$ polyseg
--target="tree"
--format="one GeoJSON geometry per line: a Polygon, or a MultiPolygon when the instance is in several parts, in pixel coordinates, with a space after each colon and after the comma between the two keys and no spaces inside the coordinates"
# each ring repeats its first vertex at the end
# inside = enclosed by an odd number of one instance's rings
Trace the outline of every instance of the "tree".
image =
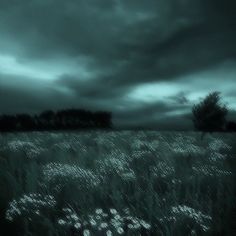
{"type": "Polygon", "coordinates": [[[226,116],[228,112],[227,106],[220,103],[221,98],[220,96],[220,92],[214,91],[216,92],[209,93],[205,98],[205,99],[198,104],[195,104],[192,109],[192,113],[193,117],[192,119],[195,129],[204,132],[216,132],[223,131],[225,127],[226,121],[226,116]]]}
{"type": "Polygon", "coordinates": [[[236,122],[232,121],[228,121],[226,125],[226,131],[229,132],[236,132],[236,122]]]}
{"type": "Polygon", "coordinates": [[[16,120],[16,125],[15,125],[17,130],[22,131],[27,131],[34,130],[35,128],[35,122],[33,117],[27,114],[19,114],[15,116],[16,120]]]}

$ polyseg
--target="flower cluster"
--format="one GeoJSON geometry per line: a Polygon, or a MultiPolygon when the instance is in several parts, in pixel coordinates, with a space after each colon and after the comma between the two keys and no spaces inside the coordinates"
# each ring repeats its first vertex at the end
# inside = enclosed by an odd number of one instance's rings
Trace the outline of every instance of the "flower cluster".
{"type": "Polygon", "coordinates": [[[175,171],[174,167],[169,165],[167,162],[163,161],[159,161],[156,165],[157,166],[154,166],[150,169],[153,176],[156,177],[160,177],[164,178],[172,175],[176,172],[175,171]]]}
{"type": "Polygon", "coordinates": [[[93,236],[97,232],[103,233],[108,236],[115,235],[123,235],[130,231],[135,232],[139,232],[141,229],[146,230],[151,230],[151,225],[145,221],[136,217],[130,216],[130,212],[127,208],[123,210],[123,214],[119,214],[117,210],[113,208],[109,209],[107,212],[100,208],[95,209],[94,213],[90,214],[87,216],[82,218],[77,215],[77,213],[69,208],[63,208],[63,211],[66,217],[58,219],[58,224],[63,227],[74,227],[75,230],[79,232],[83,232],[83,235],[88,235],[92,234],[93,236]]]}
{"type": "Polygon", "coordinates": [[[209,224],[212,219],[212,217],[204,214],[200,211],[198,211],[192,208],[185,205],[179,205],[171,208],[171,212],[176,216],[181,215],[183,215],[189,218],[190,218],[196,223],[201,226],[202,230],[205,231],[209,230],[209,224]]]}
{"type": "Polygon", "coordinates": [[[23,141],[17,140],[15,141],[10,141],[7,146],[6,149],[10,150],[11,151],[16,153],[20,152],[24,152],[28,158],[32,159],[38,157],[45,149],[35,144],[37,143],[23,141]]]}
{"type": "Polygon", "coordinates": [[[222,150],[229,151],[233,148],[232,147],[225,143],[223,140],[219,139],[212,139],[214,140],[210,142],[208,146],[208,149],[211,151],[216,152],[220,152],[222,150]]]}
{"type": "Polygon", "coordinates": [[[52,209],[56,204],[56,202],[53,196],[49,195],[44,195],[36,193],[32,193],[28,195],[24,195],[18,200],[14,200],[10,202],[9,207],[6,212],[6,217],[9,221],[13,221],[16,217],[21,216],[21,215],[28,216],[29,221],[33,215],[40,215],[43,210],[48,209],[52,209]]]}
{"type": "Polygon", "coordinates": [[[132,150],[142,150],[145,149],[143,150],[147,149],[146,145],[142,140],[138,139],[134,139],[132,142],[131,147],[132,150]]]}
{"type": "Polygon", "coordinates": [[[49,163],[43,167],[43,174],[46,182],[51,182],[53,183],[59,181],[58,184],[65,182],[74,180],[78,182],[81,186],[87,189],[90,189],[95,187],[99,185],[100,181],[98,177],[92,171],[84,169],[81,168],[76,165],[65,164],[55,163],[49,163]]]}
{"type": "Polygon", "coordinates": [[[173,149],[174,153],[183,154],[196,154],[200,155],[204,154],[204,150],[198,146],[197,146],[194,144],[195,140],[193,137],[189,137],[185,138],[183,136],[179,136],[175,138],[175,140],[171,146],[172,146],[172,151],[173,149]]]}
{"type": "Polygon", "coordinates": [[[214,140],[210,142],[207,148],[209,159],[209,160],[213,162],[225,160],[227,158],[227,154],[226,153],[222,153],[222,151],[225,152],[230,151],[232,147],[227,144],[222,140],[218,139],[212,139],[214,140]]]}
{"type": "Polygon", "coordinates": [[[212,217],[208,215],[203,214],[201,211],[198,211],[193,208],[189,207],[185,205],[177,205],[179,206],[175,206],[171,207],[169,214],[159,219],[162,223],[166,224],[171,222],[173,224],[180,222],[187,222],[183,219],[187,219],[186,218],[192,221],[194,224],[199,226],[201,230],[206,232],[207,231],[210,229],[210,224],[212,220],[212,217]]]}
{"type": "Polygon", "coordinates": [[[128,159],[126,155],[123,153],[122,153],[118,156],[113,155],[113,153],[110,154],[110,155],[103,160],[101,160],[97,161],[97,166],[100,173],[103,176],[110,174],[114,175],[115,174],[119,176],[124,180],[135,180],[136,178],[134,171],[129,167],[128,159]]]}
{"type": "Polygon", "coordinates": [[[79,153],[79,155],[84,154],[85,154],[89,151],[88,147],[81,142],[76,140],[70,139],[71,140],[64,142],[66,141],[56,143],[52,145],[51,149],[54,151],[59,152],[63,152],[68,153],[72,151],[76,153],[79,153]]]}
{"type": "Polygon", "coordinates": [[[200,166],[195,166],[192,168],[193,170],[196,174],[200,174],[202,176],[216,176],[214,177],[227,176],[232,174],[232,172],[228,170],[223,169],[225,170],[220,169],[215,166],[209,165],[202,165],[200,166]]]}

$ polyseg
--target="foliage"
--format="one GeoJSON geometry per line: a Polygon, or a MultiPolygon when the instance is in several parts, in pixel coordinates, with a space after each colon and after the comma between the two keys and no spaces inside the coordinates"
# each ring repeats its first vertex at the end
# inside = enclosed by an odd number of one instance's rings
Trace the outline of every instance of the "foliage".
{"type": "Polygon", "coordinates": [[[193,119],[192,118],[194,125],[195,129],[200,131],[207,132],[223,131],[226,121],[226,116],[228,112],[228,110],[224,104],[223,106],[220,102],[221,97],[219,92],[213,92],[209,94],[208,94],[205,99],[198,104],[194,105],[192,109],[193,119]]]}
{"type": "Polygon", "coordinates": [[[228,121],[226,125],[226,131],[229,132],[236,132],[236,122],[232,121],[228,121]]]}

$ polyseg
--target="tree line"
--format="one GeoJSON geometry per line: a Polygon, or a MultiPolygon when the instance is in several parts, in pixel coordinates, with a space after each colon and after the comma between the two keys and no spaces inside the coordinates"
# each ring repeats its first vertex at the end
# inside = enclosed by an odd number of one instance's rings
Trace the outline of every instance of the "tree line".
{"type": "MultiPolygon", "coordinates": [[[[21,114],[11,115],[0,115],[0,132],[17,131],[28,131],[61,130],[70,130],[102,128],[105,129],[112,128],[112,113],[105,111],[98,111],[94,112],[81,109],[68,109],[64,110],[60,110],[55,112],[51,110],[45,111],[38,115],[21,114]]],[[[221,102],[220,92],[216,91],[208,94],[202,101],[192,107],[192,120],[195,130],[205,132],[236,132],[236,121],[227,121],[226,117],[228,113],[228,108],[223,104],[221,102]]]]}
{"type": "Polygon", "coordinates": [[[21,114],[11,115],[0,115],[0,131],[4,132],[13,131],[33,131],[56,130],[67,130],[90,129],[94,129],[98,128],[101,129],[112,128],[112,113],[105,111],[98,111],[94,112],[86,110],[80,109],[68,109],[64,110],[60,110],[55,112],[50,110],[45,111],[38,115],[21,114]]]}

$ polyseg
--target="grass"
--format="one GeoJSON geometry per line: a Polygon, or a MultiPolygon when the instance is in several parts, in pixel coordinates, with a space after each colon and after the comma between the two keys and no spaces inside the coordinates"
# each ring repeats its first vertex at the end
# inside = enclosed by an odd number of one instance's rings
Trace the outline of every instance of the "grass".
{"type": "Polygon", "coordinates": [[[123,131],[111,132],[95,131],[89,132],[39,133],[41,132],[8,134],[0,135],[0,235],[132,235],[232,235],[236,233],[234,226],[236,211],[236,186],[235,182],[236,166],[236,141],[233,134],[217,134],[207,135],[202,141],[200,133],[188,132],[123,131]]]}

